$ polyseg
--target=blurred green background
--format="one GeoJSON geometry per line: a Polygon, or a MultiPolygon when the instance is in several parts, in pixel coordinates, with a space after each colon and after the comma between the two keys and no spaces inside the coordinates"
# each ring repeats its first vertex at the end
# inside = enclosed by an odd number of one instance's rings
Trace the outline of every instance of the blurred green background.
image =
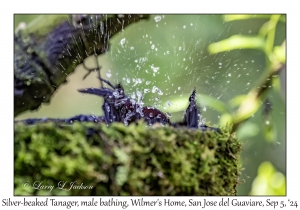
{"type": "MultiPolygon", "coordinates": [[[[171,121],[177,121],[183,119],[183,111],[187,107],[189,95],[195,86],[197,90],[197,101],[201,108],[202,121],[215,126],[226,124],[227,115],[235,112],[236,106],[232,105],[237,97],[249,92],[269,66],[268,54],[259,48],[259,42],[244,40],[245,44],[230,50],[231,43],[227,46],[216,42],[227,39],[235,35],[249,37],[263,37],[266,28],[275,22],[274,31],[274,39],[270,46],[280,46],[286,40],[286,28],[285,15],[169,15],[162,15],[156,14],[150,16],[149,20],[131,25],[110,40],[110,48],[107,54],[99,56],[98,60],[102,67],[101,72],[102,77],[109,79],[112,83],[122,82],[127,94],[137,98],[136,91],[141,90],[144,94],[144,101],[146,105],[154,105],[165,112],[172,113],[171,121]],[[222,110],[222,106],[226,106],[226,111],[222,110]],[[162,92],[155,91],[156,87],[162,92]]],[[[269,89],[268,97],[272,105],[272,110],[267,120],[263,117],[261,108],[248,120],[241,125],[237,131],[237,135],[243,144],[243,150],[241,160],[244,169],[240,178],[240,184],[238,188],[238,195],[286,195],[285,179],[286,169],[286,130],[285,71],[279,75],[280,83],[269,89]]],[[[74,72],[67,77],[68,83],[61,85],[52,97],[50,104],[44,104],[37,110],[20,114],[16,119],[22,119],[40,117],[65,118],[80,114],[91,114],[102,115],[102,99],[96,96],[79,94],[76,89],[91,87],[99,87],[100,84],[96,77],[97,73],[93,73],[84,80],[82,79],[86,72],[80,64],[74,72]]],[[[28,23],[38,15],[15,15],[15,29],[21,22],[28,23]]],[[[95,61],[92,57],[86,59],[86,64],[91,68],[96,66],[95,61]]]]}

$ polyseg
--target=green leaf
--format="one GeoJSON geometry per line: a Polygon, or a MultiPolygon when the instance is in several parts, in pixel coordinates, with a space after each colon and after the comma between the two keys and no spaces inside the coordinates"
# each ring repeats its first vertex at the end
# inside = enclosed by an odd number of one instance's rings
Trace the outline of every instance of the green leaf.
{"type": "Polygon", "coordinates": [[[259,133],[259,129],[260,130],[258,125],[254,123],[250,122],[245,122],[245,123],[241,125],[237,132],[237,135],[239,139],[244,139],[255,136],[259,133]]]}
{"type": "Polygon", "coordinates": [[[267,37],[265,43],[266,41],[265,48],[265,52],[270,58],[270,54],[272,53],[274,47],[274,43],[276,31],[276,27],[279,19],[280,17],[280,15],[272,15],[270,19],[267,24],[267,37]]]}
{"type": "MultiPolygon", "coordinates": [[[[181,97],[174,98],[171,100],[169,100],[171,104],[171,106],[166,108],[166,111],[171,113],[178,112],[184,110],[188,107],[188,99],[190,95],[189,94],[185,94],[181,97]]],[[[163,104],[165,104],[164,102],[163,104]]]]}
{"type": "Polygon", "coordinates": [[[252,93],[254,94],[248,94],[246,98],[245,98],[237,111],[234,116],[234,120],[233,118],[234,123],[238,123],[243,121],[244,120],[248,119],[250,117],[257,111],[261,104],[259,100],[256,98],[256,94],[252,93]]]}
{"type": "Polygon", "coordinates": [[[266,195],[286,195],[286,179],[285,175],[278,171],[276,169],[272,164],[272,163],[267,161],[261,163],[258,169],[258,171],[257,175],[253,181],[251,190],[250,195],[261,195],[259,196],[266,195]]]}
{"type": "MultiPolygon", "coordinates": [[[[261,19],[265,18],[266,19],[270,19],[271,15],[259,15],[248,14],[244,15],[224,15],[223,19],[227,22],[238,20],[243,20],[256,18],[257,19],[261,19]]],[[[279,20],[283,22],[286,22],[286,18],[284,14],[279,20]]]]}
{"type": "Polygon", "coordinates": [[[235,97],[230,101],[230,105],[233,107],[239,106],[246,98],[247,95],[239,95],[235,97]]]}
{"type": "Polygon", "coordinates": [[[238,49],[255,49],[264,50],[265,45],[265,41],[262,37],[258,36],[250,36],[238,35],[234,35],[226,39],[222,40],[218,42],[210,44],[208,47],[208,51],[213,54],[219,53],[220,52],[238,49]]]}
{"type": "Polygon", "coordinates": [[[211,96],[203,94],[199,94],[195,97],[197,97],[198,104],[199,103],[203,106],[208,106],[215,109],[220,112],[223,113],[229,113],[229,111],[225,103],[222,102],[222,101],[215,98],[211,96]]]}
{"type": "Polygon", "coordinates": [[[281,46],[275,46],[274,49],[274,53],[278,60],[282,63],[286,63],[286,47],[284,42],[281,46]]]}
{"type": "Polygon", "coordinates": [[[221,118],[220,116],[219,125],[222,127],[224,127],[228,125],[232,124],[233,120],[232,115],[228,113],[224,113],[226,114],[222,114],[221,118]]]}
{"type": "Polygon", "coordinates": [[[272,78],[272,81],[273,89],[279,93],[280,94],[281,93],[281,89],[280,78],[278,75],[274,75],[272,78]]]}
{"type": "Polygon", "coordinates": [[[276,139],[277,135],[277,133],[276,128],[271,120],[266,120],[265,124],[263,126],[263,131],[264,131],[263,133],[266,141],[270,143],[274,143],[276,139]]]}

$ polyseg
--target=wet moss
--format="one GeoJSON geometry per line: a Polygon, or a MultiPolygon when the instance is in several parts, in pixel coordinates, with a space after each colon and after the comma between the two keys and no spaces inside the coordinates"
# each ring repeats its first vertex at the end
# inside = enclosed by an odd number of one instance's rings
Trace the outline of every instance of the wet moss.
{"type": "Polygon", "coordinates": [[[108,127],[104,124],[84,123],[75,123],[71,125],[57,124],[52,122],[33,125],[26,125],[22,123],[15,123],[14,154],[14,179],[15,195],[235,195],[240,172],[239,159],[241,144],[235,136],[229,133],[229,128],[222,129],[222,135],[215,132],[203,132],[199,130],[193,130],[182,128],[164,127],[158,126],[148,127],[142,122],[128,126],[118,123],[114,123],[108,127]],[[79,186],[86,186],[86,189],[74,189],[74,185],[79,186]],[[40,189],[46,186],[53,186],[53,189],[40,189]],[[72,188],[71,182],[75,182],[72,188]],[[28,183],[25,188],[24,182],[28,183]]]}

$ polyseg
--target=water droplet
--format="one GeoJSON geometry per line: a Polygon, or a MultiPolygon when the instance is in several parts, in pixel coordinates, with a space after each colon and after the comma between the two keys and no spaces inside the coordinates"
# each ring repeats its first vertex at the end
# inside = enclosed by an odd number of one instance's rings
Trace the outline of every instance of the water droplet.
{"type": "Polygon", "coordinates": [[[136,94],[138,98],[138,100],[137,100],[139,104],[140,104],[144,103],[142,102],[143,98],[143,95],[141,91],[137,90],[136,89],[136,94]]]}
{"type": "Polygon", "coordinates": [[[171,52],[167,51],[165,52],[168,54],[171,52]]]}
{"type": "Polygon", "coordinates": [[[161,21],[162,17],[161,19],[161,16],[158,15],[154,17],[155,22],[157,22],[161,21]]]}
{"type": "Polygon", "coordinates": [[[144,89],[144,93],[146,93],[150,92],[150,89],[144,89]]]}
{"type": "Polygon", "coordinates": [[[186,25],[185,26],[184,24],[183,29],[186,29],[186,25]]]}
{"type": "Polygon", "coordinates": [[[151,66],[151,68],[155,74],[159,69],[159,67],[154,67],[153,63],[151,66]]]}
{"type": "Polygon", "coordinates": [[[171,114],[167,112],[166,115],[168,118],[172,117],[172,115],[171,114]]]}
{"type": "Polygon", "coordinates": [[[171,102],[169,100],[168,102],[167,100],[166,105],[171,106],[171,102]]]}
{"type": "Polygon", "coordinates": [[[126,80],[129,85],[130,82],[130,78],[127,78],[126,80]]]}
{"type": "Polygon", "coordinates": [[[134,50],[134,49],[133,45],[131,48],[130,46],[130,50],[134,50]]]}
{"type": "Polygon", "coordinates": [[[153,86],[152,91],[152,93],[155,93],[156,92],[158,88],[155,86],[153,86]]]}
{"type": "Polygon", "coordinates": [[[229,73],[228,76],[231,77],[231,73],[229,73]]]}
{"type": "Polygon", "coordinates": [[[159,95],[163,95],[163,93],[159,88],[157,92],[159,95]]]}
{"type": "Polygon", "coordinates": [[[111,70],[107,70],[109,71],[106,73],[106,75],[109,79],[112,75],[111,70]]]}
{"type": "Polygon", "coordinates": [[[178,90],[182,89],[180,88],[182,87],[178,87],[178,90]]]}
{"type": "Polygon", "coordinates": [[[124,38],[120,40],[120,44],[123,45],[125,44],[126,40],[125,38],[124,38]]]}
{"type": "Polygon", "coordinates": [[[154,49],[155,47],[155,45],[153,43],[151,46],[151,49],[154,49]]]}
{"type": "Polygon", "coordinates": [[[158,87],[154,86],[153,85],[152,92],[153,93],[158,93],[159,95],[163,95],[163,93],[158,87]]]}
{"type": "Polygon", "coordinates": [[[268,125],[271,123],[267,120],[265,123],[268,125]]]}
{"type": "Polygon", "coordinates": [[[161,99],[159,97],[155,97],[155,100],[158,101],[161,99]]]}
{"type": "Polygon", "coordinates": [[[204,106],[203,111],[206,112],[207,108],[205,107],[204,106]]]}
{"type": "Polygon", "coordinates": [[[151,82],[152,81],[146,81],[146,85],[149,85],[151,82]]]}

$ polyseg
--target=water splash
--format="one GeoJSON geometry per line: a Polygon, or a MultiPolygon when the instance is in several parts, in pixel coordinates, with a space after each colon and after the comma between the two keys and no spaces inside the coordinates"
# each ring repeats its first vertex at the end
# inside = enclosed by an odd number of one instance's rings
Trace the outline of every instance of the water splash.
{"type": "Polygon", "coordinates": [[[107,70],[109,71],[106,73],[106,75],[109,79],[112,75],[111,70],[107,70]]]}
{"type": "Polygon", "coordinates": [[[124,46],[123,45],[125,44],[126,40],[126,39],[124,38],[120,40],[120,45],[124,46]]]}
{"type": "Polygon", "coordinates": [[[158,15],[154,17],[155,22],[157,22],[161,21],[162,17],[161,19],[161,16],[158,15]]]}

